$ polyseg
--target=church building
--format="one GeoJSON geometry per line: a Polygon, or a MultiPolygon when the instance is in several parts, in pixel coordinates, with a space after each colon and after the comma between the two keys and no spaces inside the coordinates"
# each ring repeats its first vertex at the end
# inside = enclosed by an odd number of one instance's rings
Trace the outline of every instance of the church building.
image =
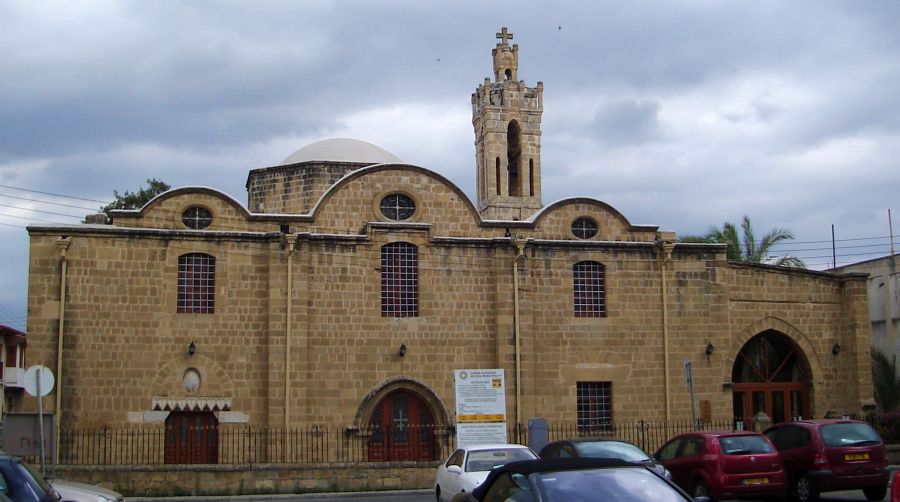
{"type": "MultiPolygon", "coordinates": [[[[477,188],[474,200],[438,172],[406,163],[378,146],[351,139],[329,139],[300,148],[278,165],[248,171],[246,204],[214,188],[186,186],[166,191],[139,209],[113,211],[111,221],[90,219],[79,225],[31,224],[28,299],[29,364],[44,364],[56,373],[58,386],[43,404],[64,427],[181,427],[191,423],[213,429],[236,425],[281,428],[321,426],[386,431],[398,424],[443,427],[455,425],[454,369],[504,369],[508,424],[525,423],[532,417],[594,429],[636,420],[691,420],[691,396],[685,381],[685,360],[691,363],[698,415],[701,420],[749,419],[762,410],[775,421],[861,412],[874,406],[865,276],[727,262],[724,245],[677,243],[676,234],[653,225],[637,225],[605,202],[582,195],[547,203],[541,196],[542,171],[555,168],[540,161],[544,84],[528,85],[519,73],[519,48],[504,27],[493,50],[493,73],[471,94],[477,188]]],[[[378,459],[397,446],[398,436],[372,434],[369,458],[378,459]]],[[[435,459],[423,435],[406,454],[410,459],[435,459]]],[[[173,444],[166,460],[178,462],[178,447],[173,444]]],[[[216,462],[214,445],[201,461],[216,462]]]]}

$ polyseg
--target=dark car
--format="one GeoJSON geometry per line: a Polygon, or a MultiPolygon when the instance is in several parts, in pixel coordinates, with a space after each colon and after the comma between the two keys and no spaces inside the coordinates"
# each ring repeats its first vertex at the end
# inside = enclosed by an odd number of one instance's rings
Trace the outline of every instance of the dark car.
{"type": "Polygon", "coordinates": [[[0,489],[0,494],[15,502],[56,502],[60,500],[57,494],[44,479],[38,471],[28,464],[23,462],[17,457],[7,454],[0,454],[0,481],[3,485],[0,489]]]}
{"type": "Polygon", "coordinates": [[[821,492],[856,489],[862,489],[868,500],[882,500],[887,492],[888,478],[886,449],[880,435],[865,422],[853,420],[817,419],[781,423],[766,430],[765,435],[770,438],[781,454],[793,495],[802,502],[817,500],[821,492]]]}
{"type": "Polygon", "coordinates": [[[669,470],[675,483],[696,497],[707,496],[712,500],[732,498],[760,498],[781,500],[785,498],[787,487],[786,478],[780,455],[766,436],[755,432],[743,431],[734,432],[722,431],[699,431],[679,435],[671,439],[653,456],[669,470]]]}
{"type": "Polygon", "coordinates": [[[483,484],[471,492],[457,494],[451,501],[456,502],[537,502],[604,500],[622,502],[682,502],[692,500],[689,495],[669,481],[642,465],[615,459],[573,458],[569,459],[537,460],[513,462],[492,470],[483,484]]]}
{"type": "Polygon", "coordinates": [[[661,464],[654,460],[651,456],[635,445],[625,441],[596,438],[576,438],[556,441],[548,444],[540,451],[539,456],[543,459],[566,458],[614,458],[645,465],[666,478],[671,479],[671,473],[661,464]]]}

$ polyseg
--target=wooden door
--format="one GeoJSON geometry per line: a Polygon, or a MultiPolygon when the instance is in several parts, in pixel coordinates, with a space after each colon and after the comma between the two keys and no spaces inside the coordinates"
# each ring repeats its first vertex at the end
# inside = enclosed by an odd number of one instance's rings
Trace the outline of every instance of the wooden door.
{"type": "Polygon", "coordinates": [[[761,411],[770,417],[773,423],[779,423],[802,417],[809,417],[809,398],[808,365],[801,351],[785,336],[777,332],[769,331],[756,336],[743,346],[736,359],[732,373],[734,418],[744,421],[745,427],[749,428],[753,417],[761,411]]]}
{"type": "Polygon", "coordinates": [[[170,413],[166,421],[165,464],[215,464],[218,460],[218,421],[212,412],[177,411],[170,413]]]}
{"type": "Polygon", "coordinates": [[[404,390],[387,395],[375,408],[370,419],[369,461],[380,461],[434,460],[435,453],[434,440],[434,419],[428,407],[420,398],[404,390]]]}

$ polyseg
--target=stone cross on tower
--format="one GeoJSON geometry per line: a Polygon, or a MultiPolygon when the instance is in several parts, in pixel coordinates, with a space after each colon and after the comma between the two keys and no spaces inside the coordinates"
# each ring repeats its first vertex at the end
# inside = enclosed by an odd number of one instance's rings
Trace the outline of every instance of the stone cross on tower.
{"type": "Polygon", "coordinates": [[[502,45],[508,45],[508,40],[513,39],[514,34],[508,32],[506,27],[502,27],[500,32],[496,34],[496,38],[500,39],[502,45]]]}

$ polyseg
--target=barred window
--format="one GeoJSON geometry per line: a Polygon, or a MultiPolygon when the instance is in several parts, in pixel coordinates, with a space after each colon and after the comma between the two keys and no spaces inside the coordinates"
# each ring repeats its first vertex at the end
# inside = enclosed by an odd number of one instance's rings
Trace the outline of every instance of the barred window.
{"type": "Polygon", "coordinates": [[[381,309],[383,317],[418,317],[418,266],[417,249],[415,245],[403,242],[398,242],[384,245],[381,251],[381,309]]]}
{"type": "Polygon", "coordinates": [[[215,297],[215,257],[201,253],[190,253],[179,256],[178,267],[178,280],[177,313],[213,313],[215,297]]]}
{"type": "Polygon", "coordinates": [[[612,407],[611,382],[577,382],[577,426],[579,433],[585,433],[590,434],[595,432],[612,430],[612,407]]]}
{"type": "Polygon", "coordinates": [[[605,269],[602,264],[592,261],[582,261],[573,265],[574,312],[576,317],[605,317],[607,313],[605,302],[605,269]]]}

